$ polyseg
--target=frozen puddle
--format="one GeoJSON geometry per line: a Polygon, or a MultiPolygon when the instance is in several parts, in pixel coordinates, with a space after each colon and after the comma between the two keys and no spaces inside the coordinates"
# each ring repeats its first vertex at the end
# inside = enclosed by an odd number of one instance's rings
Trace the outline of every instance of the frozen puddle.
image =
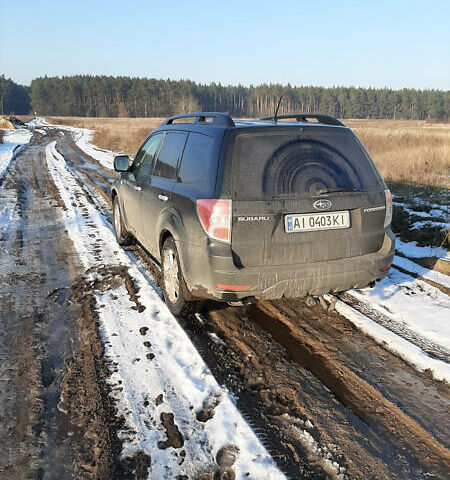
{"type": "Polygon", "coordinates": [[[54,142],[47,146],[46,153],[49,170],[61,197],[67,209],[64,213],[66,228],[86,269],[91,271],[88,278],[94,285],[103,281],[108,272],[120,265],[127,269],[138,296],[133,296],[123,283],[112,284],[103,292],[94,289],[100,323],[100,330],[104,341],[106,359],[111,362],[112,374],[110,380],[119,411],[127,422],[120,434],[124,441],[123,455],[129,458],[141,450],[152,457],[149,478],[173,479],[180,475],[195,475],[214,472],[218,467],[216,461],[217,455],[226,446],[229,457],[236,457],[233,467],[238,479],[252,478],[264,480],[285,478],[269,454],[234,405],[232,397],[217,383],[186,334],[155,291],[122,249],[117,244],[110,226],[96,207],[87,201],[84,191],[67,168],[65,160],[56,150],[54,142]]]}

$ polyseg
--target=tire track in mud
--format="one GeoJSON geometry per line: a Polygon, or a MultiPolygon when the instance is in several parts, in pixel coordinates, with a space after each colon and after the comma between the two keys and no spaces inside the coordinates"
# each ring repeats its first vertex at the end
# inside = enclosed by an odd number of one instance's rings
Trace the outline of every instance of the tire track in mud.
{"type": "MultiPolygon", "coordinates": [[[[337,479],[352,478],[346,476],[348,462],[332,442],[318,436],[306,410],[299,400],[297,388],[305,379],[292,370],[292,365],[286,357],[286,353],[281,345],[275,344],[269,336],[255,329],[251,323],[242,323],[235,308],[207,302],[200,316],[197,312],[186,312],[178,318],[194,344],[220,384],[224,385],[235,395],[238,408],[286,475],[291,479],[337,479]]],[[[353,478],[366,478],[370,471],[380,472],[380,468],[373,462],[367,462],[372,466],[368,469],[358,467],[359,474],[353,478]]],[[[318,381],[315,386],[324,393],[322,386],[318,381]]],[[[386,472],[378,478],[391,478],[386,472]]],[[[363,455],[365,451],[361,449],[359,454],[363,455]]]]}
{"type": "Polygon", "coordinates": [[[274,339],[283,345],[294,360],[310,371],[328,388],[333,392],[344,406],[352,411],[367,424],[387,437],[395,437],[397,442],[404,445],[404,449],[410,451],[420,464],[443,476],[450,470],[450,451],[440,443],[395,405],[389,401],[377,390],[358,376],[347,367],[333,358],[320,342],[315,341],[307,334],[292,324],[288,318],[269,302],[260,302],[249,309],[252,319],[272,335],[274,339]]]}
{"type": "MultiPolygon", "coordinates": [[[[308,329],[301,331],[271,301],[249,308],[247,320],[238,319],[235,309],[207,305],[203,313],[206,321],[200,328],[194,313],[182,316],[180,320],[218,380],[237,395],[239,406],[280,466],[292,478],[336,478],[390,478],[420,479],[426,477],[444,478],[449,467],[448,449],[406,413],[410,405],[398,407],[395,400],[388,400],[384,391],[368,379],[362,378],[329,352],[340,348],[329,343],[324,351],[320,344],[310,338],[308,329]],[[272,359],[271,365],[264,357],[272,359]]],[[[159,270],[139,247],[132,247],[140,263],[148,264],[158,279],[159,270]]],[[[94,198],[97,191],[104,200],[105,190],[83,174],[89,185],[87,193],[94,198]]],[[[69,155],[65,158],[76,169],[79,161],[69,155]]],[[[437,393],[448,400],[448,390],[443,389],[437,393]]],[[[384,356],[396,358],[392,353],[385,351],[384,356]]]]}
{"type": "Polygon", "coordinates": [[[325,312],[320,304],[313,308],[307,308],[304,301],[299,300],[279,300],[272,303],[293,325],[297,329],[307,334],[310,339],[319,343],[326,354],[347,367],[359,377],[379,391],[383,396],[413,419],[445,446],[449,447],[448,431],[450,424],[448,413],[450,406],[450,387],[446,382],[438,381],[428,371],[420,372],[409,363],[369,336],[364,334],[349,320],[334,310],[325,312]]]}

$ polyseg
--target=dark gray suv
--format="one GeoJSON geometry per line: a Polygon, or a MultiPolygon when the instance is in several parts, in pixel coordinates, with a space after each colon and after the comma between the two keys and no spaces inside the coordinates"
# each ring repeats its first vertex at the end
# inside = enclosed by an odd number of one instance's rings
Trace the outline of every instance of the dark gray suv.
{"type": "Polygon", "coordinates": [[[149,135],[132,162],[125,156],[115,157],[115,168],[120,174],[112,189],[115,233],[119,244],[126,245],[137,239],[162,265],[164,294],[167,305],[177,315],[189,300],[209,298],[227,302],[250,302],[256,299],[272,299],[338,292],[353,288],[362,288],[385,276],[393,260],[395,238],[391,230],[392,206],[390,193],[368,154],[354,133],[335,118],[323,115],[301,114],[251,121],[233,121],[227,114],[203,112],[170,117],[149,135]]]}

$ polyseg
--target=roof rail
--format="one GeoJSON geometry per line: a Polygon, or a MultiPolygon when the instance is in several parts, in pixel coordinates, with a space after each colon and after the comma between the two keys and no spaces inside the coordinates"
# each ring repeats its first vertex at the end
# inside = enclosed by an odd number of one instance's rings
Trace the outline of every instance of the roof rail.
{"type": "Polygon", "coordinates": [[[174,120],[186,118],[196,118],[195,122],[191,123],[204,123],[217,125],[230,126],[235,126],[233,119],[228,115],[224,113],[218,112],[199,112],[195,113],[182,114],[170,117],[163,122],[162,125],[169,125],[173,124],[174,120]]]}
{"type": "Polygon", "coordinates": [[[258,121],[271,121],[275,122],[279,119],[294,119],[298,122],[308,122],[309,118],[317,120],[317,122],[328,125],[343,126],[345,125],[338,120],[338,119],[332,116],[328,115],[317,114],[309,113],[299,113],[301,114],[281,115],[276,117],[267,117],[259,119],[258,121]]]}

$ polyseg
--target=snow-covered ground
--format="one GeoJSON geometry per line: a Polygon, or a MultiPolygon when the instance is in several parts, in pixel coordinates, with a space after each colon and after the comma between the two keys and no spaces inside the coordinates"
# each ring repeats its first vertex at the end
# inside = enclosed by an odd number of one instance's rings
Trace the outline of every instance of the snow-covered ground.
{"type": "Polygon", "coordinates": [[[411,230],[416,230],[424,228],[435,228],[447,230],[450,228],[450,223],[437,221],[423,220],[425,221],[418,221],[413,224],[411,228],[411,230]]]}
{"type": "Polygon", "coordinates": [[[424,219],[428,219],[436,217],[445,217],[449,215],[448,207],[439,204],[433,203],[425,203],[422,201],[419,202],[419,198],[414,200],[420,206],[426,206],[432,209],[427,212],[419,210],[413,208],[413,206],[402,202],[398,202],[394,201],[393,203],[395,206],[399,206],[408,213],[424,219]]]}
{"type": "Polygon", "coordinates": [[[365,290],[356,290],[351,293],[355,298],[370,303],[372,307],[381,313],[387,315],[396,322],[404,324],[411,330],[417,333],[422,337],[444,348],[450,353],[450,304],[449,297],[439,289],[399,271],[392,267],[388,274],[382,281],[378,282],[374,288],[365,290]]]}
{"type": "MultiPolygon", "coordinates": [[[[0,179],[2,178],[14,157],[30,140],[32,135],[28,130],[20,129],[16,130],[4,130],[3,142],[0,146],[0,179]]],[[[17,199],[11,191],[0,188],[0,195],[2,206],[0,210],[0,238],[2,235],[4,230],[13,220],[17,212],[17,199]]]]}
{"type": "Polygon", "coordinates": [[[3,143],[0,144],[0,179],[8,167],[14,155],[30,141],[32,135],[30,131],[25,129],[17,129],[13,130],[3,130],[4,133],[3,138],[3,143]]]}
{"type": "MultiPolygon", "coordinates": [[[[396,244],[396,255],[393,261],[393,266],[386,277],[372,289],[350,291],[343,297],[358,307],[357,311],[349,305],[339,302],[338,310],[362,330],[421,370],[430,370],[435,377],[450,382],[450,305],[449,296],[444,292],[446,288],[450,288],[450,277],[438,271],[424,267],[417,263],[417,259],[434,257],[450,262],[450,254],[444,246],[419,246],[416,241],[405,241],[397,237],[396,244]],[[431,286],[427,281],[434,282],[431,286]]],[[[448,230],[449,222],[448,209],[447,205],[412,197],[409,203],[393,202],[414,218],[420,218],[409,226],[410,233],[419,229],[448,230]]]]}
{"type": "MultiPolygon", "coordinates": [[[[450,364],[446,362],[433,358],[426,354],[424,350],[409,341],[402,336],[395,333],[391,330],[381,325],[367,316],[341,300],[337,300],[336,305],[336,310],[342,315],[352,322],[355,326],[371,337],[378,343],[384,346],[401,357],[421,371],[429,370],[437,380],[444,380],[450,383],[450,364]]],[[[445,318],[440,320],[445,323],[445,318]]]]}
{"type": "Polygon", "coordinates": [[[74,130],[76,133],[75,138],[75,142],[80,149],[96,160],[102,165],[106,168],[110,169],[114,169],[113,163],[116,153],[106,150],[101,149],[91,143],[93,137],[94,131],[87,129],[79,128],[74,130]]]}
{"type": "Polygon", "coordinates": [[[446,359],[450,358],[450,301],[447,295],[435,287],[392,268],[386,277],[372,289],[356,290],[347,293],[345,297],[357,301],[360,307],[358,312],[350,306],[339,301],[337,310],[379,343],[386,344],[388,348],[397,353],[420,370],[430,369],[436,379],[445,380],[450,383],[450,364],[443,359],[435,358],[426,353],[423,349],[437,350],[446,359]]]}
{"type": "MultiPolygon", "coordinates": [[[[439,230],[448,232],[450,228],[450,212],[448,204],[448,190],[446,195],[442,195],[442,204],[430,201],[414,196],[411,197],[408,203],[396,201],[392,203],[397,207],[401,207],[402,210],[412,217],[414,221],[409,229],[411,233],[417,230],[424,230],[429,229],[434,232],[439,230]]],[[[414,241],[405,242],[397,238],[396,250],[401,254],[409,258],[414,258],[435,257],[450,261],[450,255],[446,248],[442,247],[424,246],[420,246],[414,241]]]]}
{"type": "Polygon", "coordinates": [[[106,357],[114,366],[110,380],[120,413],[126,420],[126,428],[120,433],[124,440],[123,455],[131,456],[138,451],[144,451],[152,456],[151,478],[173,479],[180,475],[192,475],[214,471],[214,459],[221,448],[231,444],[239,448],[234,468],[238,479],[281,479],[285,477],[278,469],[273,460],[235,407],[233,399],[216,381],[182,328],[168,310],[156,291],[116,242],[110,226],[98,209],[87,200],[80,185],[75,179],[64,159],[57,151],[54,142],[47,146],[46,154],[49,170],[67,209],[64,213],[67,230],[86,269],[94,268],[88,280],[102,282],[106,273],[100,274],[94,270],[117,265],[125,266],[139,290],[139,302],[146,309],[140,312],[123,284],[95,293],[106,357]],[[161,418],[162,413],[172,414],[185,443],[182,448],[163,448],[167,437],[161,418]],[[205,408],[214,407],[215,415],[205,423],[196,420],[196,413],[205,408]],[[163,394],[162,402],[155,402],[159,394],[163,394]],[[185,458],[179,453],[185,451],[185,458]]]}
{"type": "Polygon", "coordinates": [[[398,238],[397,237],[396,244],[396,251],[407,257],[412,258],[420,258],[435,257],[443,259],[450,261],[450,252],[446,249],[442,247],[422,246],[418,246],[416,241],[409,242],[405,242],[398,238]]]}
{"type": "Polygon", "coordinates": [[[429,280],[433,282],[441,285],[447,288],[450,288],[450,278],[449,276],[435,270],[423,267],[417,263],[406,258],[398,255],[394,256],[393,265],[403,270],[405,270],[424,279],[429,280]]]}
{"type": "MultiPolygon", "coordinates": [[[[397,254],[393,261],[393,266],[386,277],[372,289],[356,290],[347,293],[343,298],[350,301],[357,309],[338,301],[337,310],[378,342],[385,345],[421,370],[430,370],[435,377],[450,382],[450,305],[449,296],[444,292],[446,288],[450,288],[450,277],[438,271],[421,266],[415,259],[434,257],[450,262],[450,255],[446,247],[419,246],[416,241],[404,241],[397,237],[396,244],[397,254]],[[434,282],[433,286],[425,281],[434,282]]],[[[412,196],[410,203],[394,202],[396,206],[401,208],[411,216],[421,218],[410,226],[410,232],[420,229],[448,230],[449,225],[448,206],[412,196]]]]}

